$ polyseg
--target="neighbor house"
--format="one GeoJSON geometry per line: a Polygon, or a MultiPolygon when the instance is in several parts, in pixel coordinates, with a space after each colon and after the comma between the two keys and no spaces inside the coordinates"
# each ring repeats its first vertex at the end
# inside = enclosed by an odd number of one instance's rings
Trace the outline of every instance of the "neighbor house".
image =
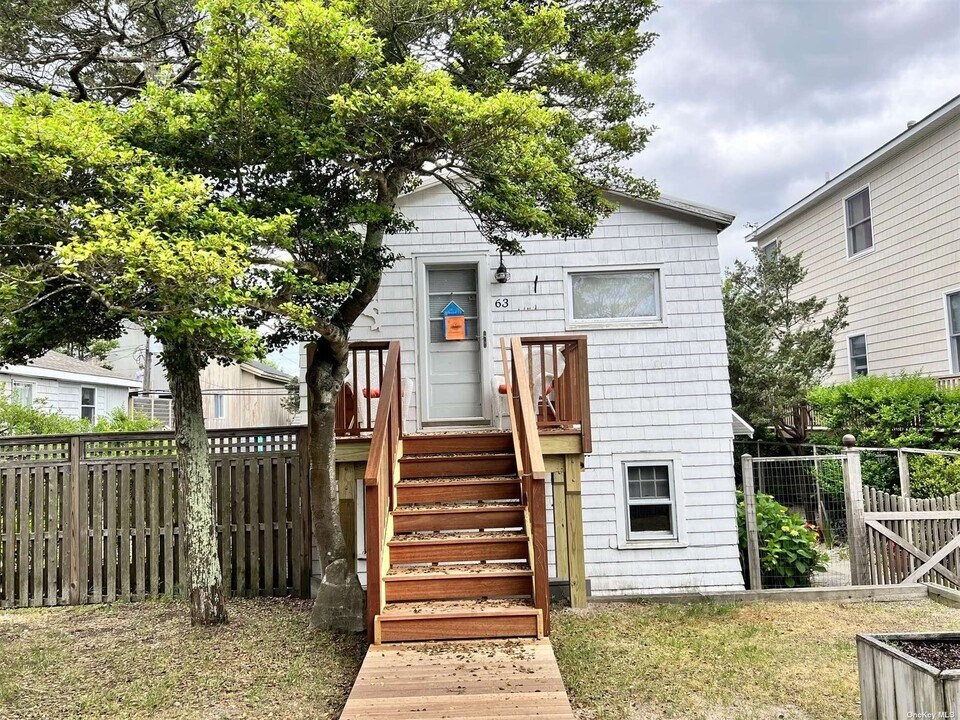
{"type": "Polygon", "coordinates": [[[906,130],[767,222],[748,237],[764,252],[802,253],[806,279],[795,289],[796,300],[813,296],[829,300],[824,312],[832,312],[839,294],[849,298],[848,326],[836,338],[836,363],[830,380],[838,382],[864,374],[918,373],[947,378],[960,375],[960,279],[957,262],[960,257],[960,95],[917,122],[908,124],[906,130]]]}
{"type": "MultiPolygon", "coordinates": [[[[420,447],[453,447],[471,436],[449,437],[458,431],[494,433],[507,425],[500,339],[523,335],[540,419],[563,416],[573,386],[588,399],[590,443],[584,440],[582,487],[583,561],[592,595],[602,596],[679,591],[741,589],[732,449],[733,426],[721,294],[717,234],[732,223],[733,215],[710,207],[667,197],[647,201],[611,192],[618,207],[587,239],[527,239],[521,256],[499,257],[449,190],[439,183],[428,183],[400,199],[400,208],[417,230],[389,237],[386,244],[402,258],[385,273],[379,292],[351,332],[352,341],[400,340],[405,449],[420,447]]],[[[349,412],[339,420],[342,431],[368,429],[378,408],[367,396],[383,361],[362,353],[349,370],[349,412]]],[[[547,512],[551,576],[567,577],[556,557],[556,508],[547,512]]],[[[560,443],[544,420],[544,452],[560,443]]],[[[359,556],[363,558],[363,509],[357,519],[359,556]]]]}
{"type": "MultiPolygon", "coordinates": [[[[285,407],[289,392],[288,384],[296,378],[257,360],[223,366],[213,362],[201,371],[200,377],[206,426],[211,429],[268,427],[290,424],[292,415],[285,407]]],[[[173,422],[170,388],[160,357],[163,347],[155,338],[148,338],[141,328],[128,322],[117,346],[107,355],[111,366],[143,381],[143,389],[132,398],[132,406],[136,411],[157,420],[166,428],[172,428],[173,422]]]]}
{"type": "Polygon", "coordinates": [[[16,364],[0,366],[0,384],[14,401],[26,405],[42,402],[45,408],[75,419],[85,419],[93,423],[118,409],[128,412],[130,396],[142,387],[140,381],[115,370],[107,369],[91,361],[83,361],[59,352],[52,351],[23,365],[16,364]]]}

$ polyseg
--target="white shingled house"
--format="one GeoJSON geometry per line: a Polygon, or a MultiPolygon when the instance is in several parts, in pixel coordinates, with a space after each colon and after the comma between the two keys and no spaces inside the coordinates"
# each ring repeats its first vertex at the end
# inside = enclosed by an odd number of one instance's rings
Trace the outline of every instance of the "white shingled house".
{"type": "Polygon", "coordinates": [[[130,395],[140,388],[141,382],[120,372],[108,369],[90,361],[84,361],[56,351],[51,351],[22,365],[15,364],[0,366],[0,383],[12,401],[27,405],[42,402],[45,408],[75,419],[86,419],[93,424],[117,409],[128,412],[130,395]]]}
{"type": "MultiPolygon", "coordinates": [[[[522,336],[536,347],[541,335],[555,339],[531,352],[532,372],[548,368],[538,390],[544,414],[555,411],[551,380],[572,372],[569,358],[554,360],[557,338],[582,337],[589,363],[577,369],[588,379],[592,447],[583,460],[582,497],[585,576],[593,596],[743,589],[738,549],[733,462],[733,425],[721,293],[717,234],[734,221],[731,213],[665,196],[649,201],[611,192],[619,209],[599,224],[591,239],[527,239],[523,256],[500,256],[483,238],[451,192],[439,183],[428,183],[400,199],[403,214],[417,225],[415,231],[390,237],[387,245],[403,257],[385,274],[378,295],[352,331],[351,341],[400,340],[406,435],[503,428],[501,337],[522,336]],[[465,318],[462,331],[444,321],[451,310],[465,318]]],[[[362,426],[366,400],[357,393],[362,426]]],[[[547,524],[552,554],[555,520],[547,524]]]]}

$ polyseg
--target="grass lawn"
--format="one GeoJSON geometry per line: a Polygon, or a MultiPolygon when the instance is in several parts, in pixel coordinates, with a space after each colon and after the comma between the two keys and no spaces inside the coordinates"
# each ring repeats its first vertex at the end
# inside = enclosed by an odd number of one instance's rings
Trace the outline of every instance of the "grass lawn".
{"type": "Polygon", "coordinates": [[[860,720],[855,634],[861,632],[960,629],[960,611],[928,601],[904,603],[768,603],[752,605],[668,605],[634,604],[596,605],[584,611],[562,611],[554,613],[552,637],[562,675],[580,717],[599,720],[655,720],[659,718],[730,720],[742,718],[798,720],[860,720]]]}
{"type": "Polygon", "coordinates": [[[285,599],[230,600],[230,625],[218,628],[191,629],[188,608],[184,603],[156,601],[83,607],[0,611],[0,718],[337,718],[359,667],[364,645],[358,637],[340,637],[307,631],[310,602],[285,599]]]}
{"type": "MultiPolygon", "coordinates": [[[[359,667],[365,644],[360,638],[308,632],[309,602],[286,599],[234,600],[229,601],[230,625],[211,629],[191,629],[186,604],[160,601],[81,607],[0,611],[0,718],[337,718],[359,667]]],[[[925,601],[909,603],[846,604],[670,605],[634,604],[596,605],[585,611],[560,610],[554,614],[552,639],[563,676],[579,716],[587,720],[655,720],[659,718],[792,720],[859,719],[858,688],[854,635],[858,632],[960,629],[960,611],[925,601]]]]}

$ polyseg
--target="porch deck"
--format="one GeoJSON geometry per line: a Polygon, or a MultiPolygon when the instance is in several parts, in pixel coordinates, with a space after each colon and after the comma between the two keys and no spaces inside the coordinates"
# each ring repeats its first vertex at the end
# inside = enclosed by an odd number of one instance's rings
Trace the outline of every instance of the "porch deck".
{"type": "Polygon", "coordinates": [[[582,336],[554,336],[501,340],[501,360],[506,375],[502,392],[508,430],[450,430],[407,434],[404,419],[411,386],[402,379],[399,342],[359,343],[351,347],[350,373],[337,403],[337,468],[341,513],[349,554],[356,564],[358,546],[363,543],[367,583],[368,636],[374,644],[441,640],[548,637],[551,577],[568,581],[572,606],[586,605],[580,478],[584,455],[591,447],[586,341],[582,336]],[[548,552],[547,483],[552,484],[554,549],[548,552]],[[440,601],[431,613],[420,613],[413,603],[440,601]],[[448,601],[472,600],[470,608],[453,608],[448,601]],[[364,509],[361,519],[354,508],[362,500],[364,509]],[[561,368],[554,375],[543,368],[561,368]]]}
{"type": "Polygon", "coordinates": [[[448,643],[417,643],[373,646],[369,649],[340,720],[376,720],[381,718],[430,720],[440,718],[479,719],[540,718],[547,720],[573,720],[573,715],[560,675],[552,647],[548,640],[488,640],[448,643]]]}

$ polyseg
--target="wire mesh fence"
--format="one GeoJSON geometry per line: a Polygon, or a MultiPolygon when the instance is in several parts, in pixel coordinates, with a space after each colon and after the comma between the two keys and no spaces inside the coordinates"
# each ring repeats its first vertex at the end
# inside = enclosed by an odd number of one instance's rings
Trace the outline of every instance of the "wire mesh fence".
{"type": "MultiPolygon", "coordinates": [[[[760,582],[750,582],[752,587],[765,589],[822,586],[842,586],[852,584],[848,544],[847,517],[843,475],[844,456],[838,454],[751,458],[749,469],[753,500],[746,485],[743,513],[755,515],[755,528],[744,518],[744,532],[756,532],[759,549],[760,582]]],[[[744,566],[748,575],[752,572],[746,561],[744,566]]]]}

